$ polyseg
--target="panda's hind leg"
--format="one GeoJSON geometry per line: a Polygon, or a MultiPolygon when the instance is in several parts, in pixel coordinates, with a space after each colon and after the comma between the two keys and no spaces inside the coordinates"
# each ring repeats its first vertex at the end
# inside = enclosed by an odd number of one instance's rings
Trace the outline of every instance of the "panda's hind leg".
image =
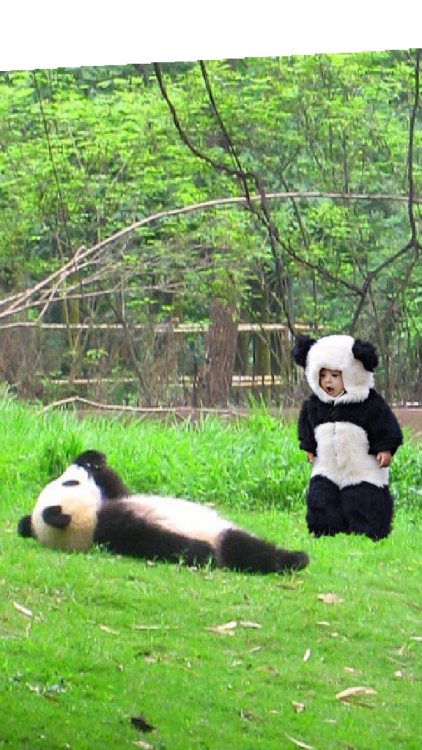
{"type": "Polygon", "coordinates": [[[284,550],[243,530],[231,528],[221,533],[216,553],[216,562],[219,567],[225,567],[251,573],[264,573],[283,572],[294,569],[300,569],[308,566],[309,558],[305,552],[284,550]]]}

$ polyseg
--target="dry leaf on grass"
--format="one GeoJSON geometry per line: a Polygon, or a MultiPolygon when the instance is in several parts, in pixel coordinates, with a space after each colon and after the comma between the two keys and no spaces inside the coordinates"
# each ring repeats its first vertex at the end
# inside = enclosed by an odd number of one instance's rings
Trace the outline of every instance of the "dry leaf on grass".
{"type": "Polygon", "coordinates": [[[304,703],[297,702],[295,701],[291,701],[293,707],[296,713],[301,713],[306,710],[304,709],[306,708],[304,703]]]}
{"type": "Polygon", "coordinates": [[[119,631],[114,630],[111,628],[105,625],[101,625],[101,623],[98,628],[104,632],[116,635],[119,635],[119,631]]]}
{"type": "Polygon", "coordinates": [[[152,631],[165,630],[178,629],[178,626],[174,626],[154,625],[134,625],[132,626],[134,630],[145,631],[152,631]]]}
{"type": "Polygon", "coordinates": [[[155,728],[143,717],[139,715],[131,716],[131,723],[139,732],[146,733],[153,732],[155,728]]]}
{"type": "Polygon", "coordinates": [[[239,622],[239,626],[248,629],[248,628],[253,629],[258,629],[262,628],[262,625],[258,623],[249,621],[243,621],[243,620],[239,622]]]}
{"type": "Polygon", "coordinates": [[[304,749],[305,750],[315,750],[315,748],[290,736],[286,733],[285,734],[286,738],[296,745],[297,746],[304,749]]]}
{"type": "Polygon", "coordinates": [[[319,600],[327,604],[335,604],[342,603],[345,601],[333,593],[327,593],[325,594],[318,594],[318,600],[319,600]]]}
{"type": "Polygon", "coordinates": [[[311,650],[308,648],[305,652],[305,653],[303,657],[303,661],[306,663],[310,660],[311,654],[311,650]]]}
{"type": "Polygon", "coordinates": [[[26,683],[25,686],[29,691],[37,693],[41,693],[42,692],[40,687],[37,685],[32,685],[28,683],[26,683]]]}
{"type": "Polygon", "coordinates": [[[336,698],[339,700],[346,700],[352,698],[356,696],[365,695],[373,695],[377,694],[377,691],[371,688],[366,687],[362,686],[357,686],[355,687],[348,688],[336,694],[336,698]]]}
{"type": "Polygon", "coordinates": [[[33,618],[32,617],[34,616],[32,611],[21,605],[16,602],[12,602],[14,607],[17,611],[25,616],[33,618]]]}
{"type": "Polygon", "coordinates": [[[240,712],[240,719],[248,721],[252,721],[256,719],[256,715],[252,712],[241,709],[240,712]]]}
{"type": "Polygon", "coordinates": [[[51,702],[55,702],[55,703],[59,702],[59,699],[55,696],[49,693],[45,692],[42,694],[44,698],[45,699],[51,702]]]}
{"type": "Polygon", "coordinates": [[[151,655],[148,655],[148,654],[144,656],[144,660],[146,664],[153,664],[157,663],[157,658],[151,655]]]}
{"type": "Polygon", "coordinates": [[[248,621],[231,621],[221,625],[204,628],[208,631],[218,633],[220,634],[233,635],[236,628],[239,627],[249,629],[259,629],[263,626],[257,623],[248,621]]]}
{"type": "Polygon", "coordinates": [[[234,636],[234,631],[237,626],[237,621],[230,621],[230,622],[217,626],[211,626],[204,628],[208,631],[220,634],[224,634],[234,636]]]}

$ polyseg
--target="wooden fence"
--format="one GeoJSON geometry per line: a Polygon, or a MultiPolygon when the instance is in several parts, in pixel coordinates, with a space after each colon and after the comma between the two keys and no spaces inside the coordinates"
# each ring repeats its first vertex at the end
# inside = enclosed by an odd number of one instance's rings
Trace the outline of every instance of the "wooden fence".
{"type": "MultiPolygon", "coordinates": [[[[53,400],[75,396],[109,403],[142,406],[201,405],[200,385],[201,369],[205,360],[208,326],[200,324],[182,324],[172,321],[168,323],[135,324],[128,327],[119,323],[86,323],[71,325],[57,323],[13,322],[0,327],[0,379],[7,383],[18,395],[47,403],[53,400]],[[73,351],[68,344],[76,338],[79,346],[73,351]]],[[[252,398],[276,405],[296,406],[308,392],[302,369],[295,366],[291,358],[292,338],[286,325],[279,323],[254,324],[241,322],[237,327],[237,348],[228,402],[237,406],[248,405],[252,398]],[[267,357],[257,357],[258,348],[267,348],[267,357]]],[[[406,369],[406,378],[398,383],[393,400],[397,404],[417,405],[421,401],[422,377],[420,369],[406,369]]],[[[376,386],[383,392],[382,365],[376,372],[376,386]]],[[[296,325],[297,330],[304,333],[310,331],[306,325],[296,325]]],[[[397,370],[404,372],[398,359],[397,370]]]]}

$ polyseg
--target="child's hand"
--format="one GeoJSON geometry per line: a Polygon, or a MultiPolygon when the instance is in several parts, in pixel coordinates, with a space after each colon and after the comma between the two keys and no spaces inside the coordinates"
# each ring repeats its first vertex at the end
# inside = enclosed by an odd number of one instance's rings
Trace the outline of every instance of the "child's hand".
{"type": "Polygon", "coordinates": [[[391,451],[387,450],[385,451],[380,451],[377,455],[377,460],[379,464],[380,469],[384,467],[389,467],[391,463],[391,451]]]}
{"type": "Polygon", "coordinates": [[[313,462],[314,457],[313,453],[309,452],[307,452],[307,461],[312,464],[313,462]]]}

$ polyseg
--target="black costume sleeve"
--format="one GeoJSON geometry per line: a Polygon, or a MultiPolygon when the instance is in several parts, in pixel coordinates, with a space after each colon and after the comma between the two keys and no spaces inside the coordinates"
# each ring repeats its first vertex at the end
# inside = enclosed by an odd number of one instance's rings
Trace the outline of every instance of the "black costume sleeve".
{"type": "Polygon", "coordinates": [[[302,406],[299,416],[298,423],[298,435],[300,443],[300,449],[311,453],[315,456],[317,452],[317,444],[315,438],[314,431],[311,425],[308,415],[308,401],[305,401],[302,406]]]}
{"type": "Polygon", "coordinates": [[[373,412],[369,421],[368,436],[370,446],[369,451],[370,454],[376,455],[381,451],[390,450],[393,456],[398,448],[403,442],[403,435],[397,419],[392,410],[380,394],[376,393],[373,401],[371,405],[373,412]]]}

